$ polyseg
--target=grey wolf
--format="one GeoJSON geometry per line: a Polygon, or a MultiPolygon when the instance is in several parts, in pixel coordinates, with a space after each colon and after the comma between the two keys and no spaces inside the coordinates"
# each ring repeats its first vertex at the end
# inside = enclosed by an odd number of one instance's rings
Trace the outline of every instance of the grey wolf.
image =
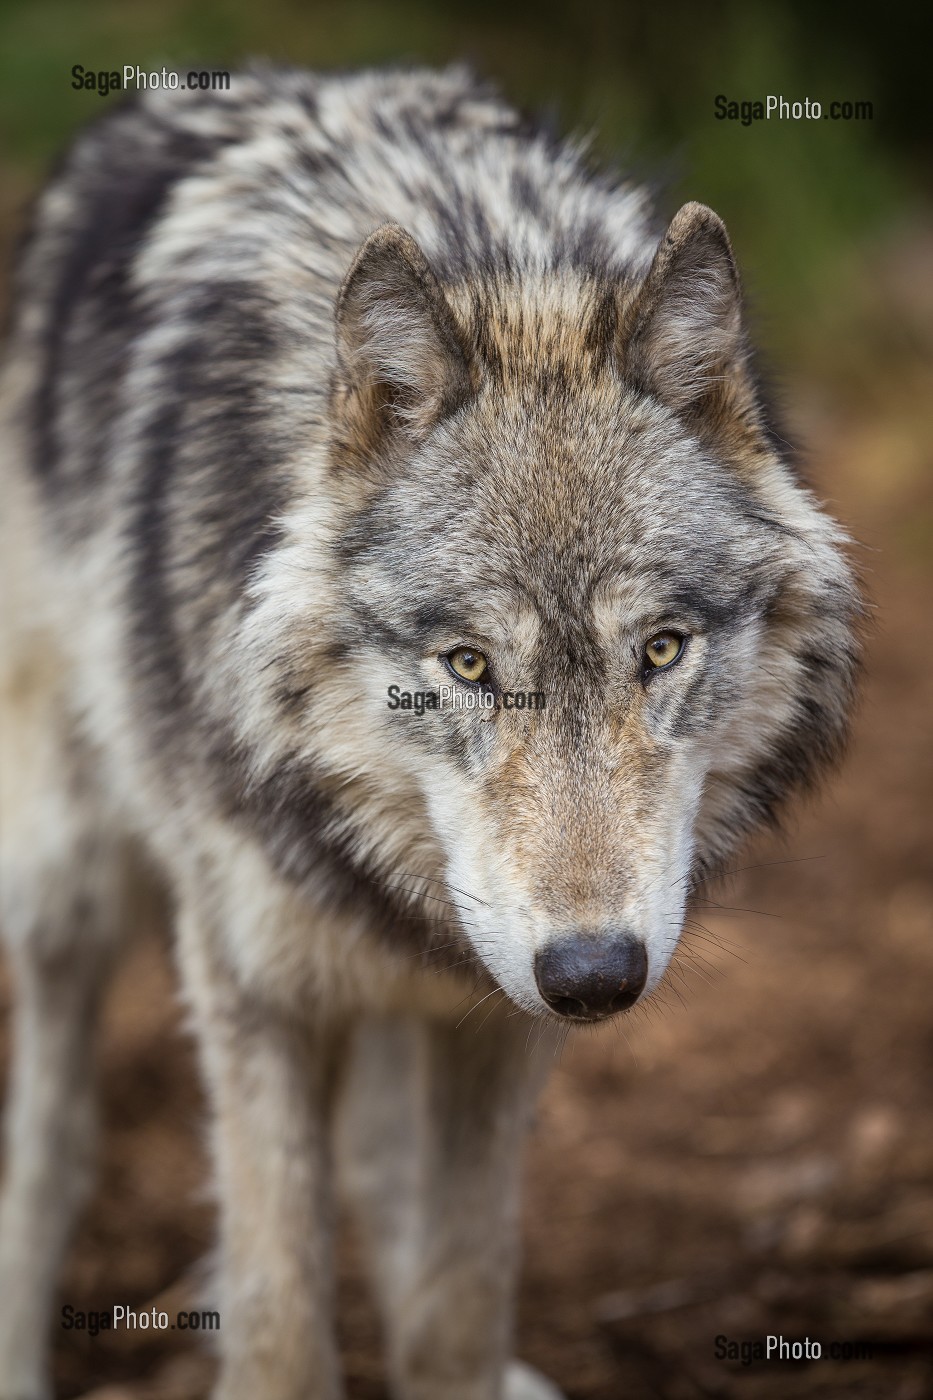
{"type": "Polygon", "coordinates": [[[228,93],[155,92],[114,110],[82,135],[38,203],[18,270],[12,335],[4,374],[3,929],[18,990],[0,1253],[0,1391],[6,1400],[47,1395],[47,1327],[57,1268],[89,1177],[93,1114],[89,1047],[102,984],[134,921],[132,900],[153,880],[171,892],[179,971],[209,1090],[219,1206],[220,1400],[331,1400],[341,1391],[331,1320],[332,1142],[371,1251],[394,1393],[404,1400],[512,1400],[555,1393],[511,1358],[520,1147],[543,1072],[568,1026],[608,1019],[653,993],[676,947],[690,894],[841,751],[857,673],[859,601],[842,534],[793,471],[758,391],[731,242],[714,212],[689,203],[661,228],[641,189],[590,169],[580,149],[537,130],[463,70],[330,76],[259,70],[235,76],[228,93]],[[436,692],[443,683],[494,702],[393,713],[388,690],[436,692]],[[509,709],[494,699],[509,690],[546,695],[544,708],[509,709]]]}

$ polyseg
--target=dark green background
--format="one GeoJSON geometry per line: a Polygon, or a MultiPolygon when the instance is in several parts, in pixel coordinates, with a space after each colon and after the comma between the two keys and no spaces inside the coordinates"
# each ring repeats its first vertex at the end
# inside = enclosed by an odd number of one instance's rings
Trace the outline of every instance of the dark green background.
{"type": "Polygon", "coordinates": [[[929,59],[920,5],[871,7],[746,0],[711,7],[692,3],[627,4],[602,0],[538,0],[534,3],[476,0],[460,5],[427,0],[218,0],[6,0],[0,7],[0,127],[7,212],[12,217],[72,129],[116,99],[72,90],[70,70],[76,62],[90,68],[235,65],[254,55],[325,68],[398,61],[444,62],[465,56],[523,105],[546,109],[566,128],[591,132],[597,153],[651,180],[667,213],[688,196],[716,206],[731,228],[762,331],[780,361],[833,362],[833,373],[857,388],[872,380],[881,364],[899,356],[909,329],[890,324],[873,294],[870,257],[881,243],[926,220],[930,170],[929,59]],[[741,101],[780,93],[791,99],[872,101],[873,121],[732,123],[713,117],[717,92],[741,101]]]}

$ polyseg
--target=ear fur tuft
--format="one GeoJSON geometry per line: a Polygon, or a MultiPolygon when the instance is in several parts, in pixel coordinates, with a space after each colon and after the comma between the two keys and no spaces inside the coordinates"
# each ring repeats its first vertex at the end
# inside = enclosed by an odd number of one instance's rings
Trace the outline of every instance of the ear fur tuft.
{"type": "Polygon", "coordinates": [[[646,277],[625,310],[619,352],[623,373],[648,387],[676,411],[690,411],[711,395],[731,371],[741,367],[744,351],[739,278],[729,238],[722,220],[708,207],[691,202],[679,209],[660,243],[646,277]]]}
{"type": "Polygon", "coordinates": [[[354,431],[363,432],[371,446],[387,432],[401,432],[410,440],[419,441],[438,420],[455,410],[471,391],[471,379],[465,350],[449,304],[417,241],[400,226],[388,224],[377,229],[362,245],[344,281],[336,306],[338,367],[344,394],[357,420],[354,431]]]}

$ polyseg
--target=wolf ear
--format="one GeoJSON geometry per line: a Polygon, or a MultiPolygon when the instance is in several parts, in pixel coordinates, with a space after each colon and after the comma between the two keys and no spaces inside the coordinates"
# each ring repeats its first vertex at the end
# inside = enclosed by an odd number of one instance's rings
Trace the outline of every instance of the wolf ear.
{"type": "Polygon", "coordinates": [[[350,441],[369,451],[388,434],[402,434],[411,441],[419,441],[438,420],[452,412],[470,393],[471,381],[467,357],[450,307],[417,242],[400,226],[387,224],[379,228],[364,241],[345,279],[336,304],[336,320],[339,387],[350,441]]]}
{"type": "Polygon", "coordinates": [[[619,352],[623,374],[657,393],[662,400],[677,411],[690,411],[712,396],[743,363],[743,341],[740,286],[734,257],[724,223],[712,210],[698,203],[688,203],[674,216],[656,252],[646,278],[623,313],[619,352]]]}

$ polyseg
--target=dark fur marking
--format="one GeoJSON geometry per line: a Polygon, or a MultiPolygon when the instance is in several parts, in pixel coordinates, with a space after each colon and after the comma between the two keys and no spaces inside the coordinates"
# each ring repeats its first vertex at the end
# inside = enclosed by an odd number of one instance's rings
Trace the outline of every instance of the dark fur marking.
{"type": "Polygon", "coordinates": [[[666,597],[667,604],[673,617],[681,616],[690,620],[695,619],[705,631],[723,629],[756,614],[766,615],[769,608],[774,585],[767,579],[749,579],[745,585],[730,596],[724,598],[721,578],[711,575],[703,588],[694,585],[673,589],[666,597]]]}
{"type": "Polygon", "coordinates": [[[168,576],[170,565],[170,503],[166,488],[172,472],[178,439],[182,400],[168,399],[168,405],[147,426],[145,453],[138,482],[131,501],[134,565],[128,589],[131,620],[131,652],[137,674],[138,689],[147,709],[160,720],[159,734],[166,734],[165,720],[185,718],[191,707],[191,694],[185,674],[182,640],[177,629],[168,576]]]}
{"type": "Polygon", "coordinates": [[[511,186],[513,197],[520,206],[536,217],[540,217],[542,213],[542,203],[539,190],[535,186],[527,172],[517,169],[512,174],[511,186]]]}
{"type": "Polygon", "coordinates": [[[427,638],[439,632],[454,634],[464,625],[464,621],[457,611],[437,601],[433,601],[417,607],[411,619],[412,633],[420,638],[427,638]]]}
{"type": "Polygon", "coordinates": [[[465,939],[462,945],[448,924],[444,929],[444,943],[452,944],[443,954],[432,954],[431,943],[436,939],[437,923],[406,905],[396,892],[384,885],[379,874],[363,866],[338,805],[322,791],[321,776],[311,765],[298,759],[284,761],[270,774],[255,782],[247,756],[230,745],[214,753],[214,770],[225,774],[225,804],[229,814],[258,834],[273,866],[284,879],[310,888],[314,904],[356,916],[365,911],[371,928],[391,947],[425,955],[436,966],[472,964],[465,939]]]}
{"type": "Polygon", "coordinates": [[[261,367],[274,350],[274,339],[259,308],[239,288],[216,282],[200,292],[187,340],[158,364],[162,399],[168,405],[143,432],[139,448],[142,460],[141,483],[133,498],[130,530],[136,544],[130,592],[135,654],[146,692],[164,717],[192,708],[185,672],[196,669],[208,629],[222,609],[241,598],[255,565],[281,538],[275,519],[287,500],[278,469],[283,446],[268,429],[257,396],[262,394],[261,367]],[[183,579],[190,574],[211,579],[213,587],[202,599],[190,597],[183,579]]]}
{"type": "Polygon", "coordinates": [[[341,171],[340,163],[332,152],[325,150],[309,150],[303,147],[299,153],[298,159],[301,166],[304,171],[316,178],[325,175],[339,175],[341,171]]]}
{"type": "MultiPolygon", "coordinates": [[[[64,167],[63,184],[78,196],[78,204],[66,254],[57,265],[57,275],[48,304],[43,351],[44,364],[34,404],[35,461],[38,474],[50,483],[61,455],[58,433],[58,395],[64,379],[74,377],[73,394],[97,391],[100,430],[105,431],[115,403],[116,387],[128,347],[140,329],[129,302],[128,276],[134,257],[156,220],[172,187],[213,150],[210,144],[181,132],[164,131],[152,124],[139,128],[151,144],[154,129],[160,139],[154,151],[140,152],[137,139],[126,140],[124,129],[136,117],[136,103],[130,102],[78,143],[64,167]],[[90,363],[75,354],[66,355],[66,346],[76,328],[81,341],[95,346],[90,363]],[[105,345],[109,348],[109,373],[101,373],[100,356],[105,345]]],[[[94,474],[102,468],[103,451],[86,455],[85,471],[94,474]]]]}
{"type": "Polygon", "coordinates": [[[389,655],[397,655],[402,659],[422,655],[427,642],[439,631],[445,631],[456,637],[464,624],[463,618],[455,611],[439,605],[427,605],[411,614],[398,617],[392,624],[379,613],[370,608],[362,599],[356,598],[349,604],[348,611],[353,620],[351,626],[344,625],[341,635],[341,642],[344,647],[358,650],[377,646],[389,655]]]}

